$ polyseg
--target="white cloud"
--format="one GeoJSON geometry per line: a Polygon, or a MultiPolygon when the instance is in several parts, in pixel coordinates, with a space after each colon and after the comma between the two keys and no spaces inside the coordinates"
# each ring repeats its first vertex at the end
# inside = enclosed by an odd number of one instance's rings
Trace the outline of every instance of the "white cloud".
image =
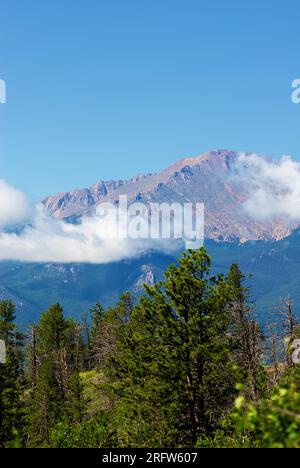
{"type": "Polygon", "coordinates": [[[29,203],[25,195],[21,192],[8,185],[4,180],[0,180],[0,229],[5,227],[25,220],[29,215],[30,210],[29,207],[29,203]]]}
{"type": "Polygon", "coordinates": [[[234,168],[235,175],[235,179],[246,188],[248,195],[244,204],[244,208],[250,217],[262,221],[273,218],[273,219],[284,218],[287,224],[291,223],[300,222],[300,163],[287,156],[282,157],[279,161],[273,161],[254,154],[250,155],[240,154],[237,163],[234,168]]]}
{"type": "Polygon", "coordinates": [[[70,224],[61,220],[53,219],[46,211],[42,204],[31,208],[31,217],[20,232],[5,231],[3,228],[23,221],[27,218],[30,211],[28,202],[25,196],[2,182],[0,188],[0,260],[13,260],[34,262],[85,263],[106,263],[139,256],[147,250],[154,249],[166,252],[174,251],[178,246],[175,242],[143,239],[120,239],[118,235],[118,227],[111,216],[104,216],[100,210],[92,217],[83,218],[80,224],[70,224]]]}

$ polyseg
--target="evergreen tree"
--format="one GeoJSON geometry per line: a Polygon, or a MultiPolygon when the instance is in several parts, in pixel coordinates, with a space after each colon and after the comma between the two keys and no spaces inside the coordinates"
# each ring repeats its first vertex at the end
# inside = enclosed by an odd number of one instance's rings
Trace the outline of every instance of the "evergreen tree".
{"type": "Polygon", "coordinates": [[[231,308],[234,320],[233,335],[233,342],[235,359],[240,369],[243,373],[243,382],[246,382],[245,390],[253,400],[257,399],[263,390],[266,382],[266,374],[261,362],[264,349],[264,337],[259,325],[254,318],[253,311],[253,305],[251,302],[249,289],[244,284],[246,277],[240,270],[237,264],[233,264],[230,269],[228,276],[229,283],[232,288],[233,303],[231,308]]]}
{"type": "Polygon", "coordinates": [[[23,345],[24,336],[17,331],[15,323],[15,307],[11,301],[0,301],[0,339],[4,340],[6,347],[6,364],[0,364],[0,448],[5,446],[22,445],[23,441],[24,421],[24,409],[23,400],[24,384],[22,347],[23,345]]]}
{"type": "Polygon", "coordinates": [[[153,287],[146,287],[146,293],[136,308],[128,325],[122,332],[117,343],[117,353],[110,361],[110,375],[115,381],[113,388],[114,396],[119,398],[115,411],[118,436],[121,446],[143,446],[147,447],[182,446],[193,446],[201,433],[214,430],[223,415],[229,410],[235,396],[235,385],[238,379],[237,368],[231,357],[231,341],[229,332],[233,324],[230,311],[231,299],[231,287],[223,277],[210,277],[210,259],[204,249],[187,252],[179,262],[179,266],[171,266],[165,276],[165,280],[153,287]]]}
{"type": "Polygon", "coordinates": [[[102,367],[103,361],[103,328],[102,326],[105,315],[105,311],[101,304],[97,303],[91,310],[91,318],[92,320],[90,336],[91,361],[93,366],[99,369],[102,367]]]}
{"type": "Polygon", "coordinates": [[[281,300],[275,314],[279,319],[278,324],[282,339],[284,339],[285,345],[286,362],[288,367],[291,369],[295,367],[293,360],[292,361],[293,345],[294,341],[300,336],[299,324],[295,313],[294,306],[294,300],[289,296],[281,300]]]}
{"type": "Polygon", "coordinates": [[[120,300],[115,307],[110,307],[106,312],[99,303],[91,310],[92,317],[91,336],[92,361],[97,369],[100,370],[104,368],[110,355],[114,353],[116,340],[116,336],[121,333],[121,331],[129,321],[134,309],[135,298],[129,291],[120,296],[120,300]]]}
{"type": "Polygon", "coordinates": [[[38,365],[36,371],[36,383],[31,394],[31,419],[30,442],[31,446],[51,446],[50,429],[60,422],[66,419],[70,422],[78,423],[82,417],[82,408],[81,387],[78,374],[79,368],[79,358],[81,342],[81,337],[78,337],[79,330],[78,325],[74,320],[65,320],[62,309],[57,303],[43,314],[37,328],[36,349],[38,365]]]}

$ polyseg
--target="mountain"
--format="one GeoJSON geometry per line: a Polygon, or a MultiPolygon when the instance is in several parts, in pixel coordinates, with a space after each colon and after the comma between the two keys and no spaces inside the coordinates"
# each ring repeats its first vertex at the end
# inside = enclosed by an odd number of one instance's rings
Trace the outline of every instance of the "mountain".
{"type": "Polygon", "coordinates": [[[116,302],[122,293],[129,290],[139,296],[145,283],[152,285],[162,277],[163,273],[170,263],[175,261],[174,257],[154,253],[150,253],[140,258],[100,265],[82,264],[25,263],[17,262],[0,262],[0,299],[12,299],[17,307],[18,323],[27,324],[38,319],[39,315],[48,308],[50,304],[59,302],[64,307],[66,314],[80,318],[81,314],[87,311],[98,301],[108,306],[116,302]]]}
{"type": "MultiPolygon", "coordinates": [[[[137,296],[141,293],[144,283],[152,284],[161,279],[164,272],[169,264],[176,262],[181,252],[174,256],[170,256],[155,252],[150,252],[140,258],[102,265],[78,264],[53,264],[6,262],[0,262],[0,299],[11,298],[17,305],[19,323],[24,324],[37,320],[41,312],[47,309],[50,303],[60,302],[64,308],[67,315],[79,317],[99,300],[107,307],[116,302],[120,294],[127,290],[132,290],[137,296]]],[[[249,242],[242,244],[237,242],[223,243],[207,240],[205,245],[213,260],[212,267],[214,273],[225,273],[233,262],[238,262],[243,272],[248,275],[252,275],[247,281],[252,290],[253,296],[257,303],[257,314],[261,323],[267,321],[273,310],[273,305],[289,294],[296,299],[296,312],[300,317],[300,231],[296,230],[290,237],[280,241],[263,241],[249,242]]]]}
{"type": "Polygon", "coordinates": [[[243,206],[249,194],[249,189],[243,180],[239,181],[237,177],[232,177],[239,153],[225,150],[210,151],[198,157],[182,159],[159,174],[141,175],[127,181],[99,182],[88,189],[83,189],[48,197],[42,202],[53,216],[60,219],[75,218],[85,214],[92,214],[99,204],[105,202],[116,203],[120,195],[127,195],[129,202],[138,201],[149,203],[175,202],[184,203],[205,203],[205,237],[217,241],[232,241],[238,239],[242,242],[253,240],[279,240],[289,235],[296,226],[289,225],[285,220],[279,219],[262,222],[257,221],[247,215],[243,206]]]}
{"type": "MultiPolygon", "coordinates": [[[[89,189],[82,189],[51,196],[42,201],[53,217],[73,222],[84,215],[88,216],[94,213],[100,203],[107,202],[117,203],[119,195],[127,195],[129,201],[199,203],[205,203],[205,214],[206,246],[213,259],[213,272],[224,273],[233,262],[237,262],[245,273],[254,275],[248,282],[253,288],[253,293],[257,301],[257,311],[261,321],[265,321],[272,310],[272,305],[287,294],[293,295],[300,304],[300,290],[299,286],[300,270],[300,230],[281,219],[263,222],[256,221],[249,217],[243,208],[244,203],[248,198],[252,186],[233,176],[239,154],[233,151],[219,150],[209,152],[194,158],[185,158],[158,174],[140,175],[126,181],[98,182],[89,189]]],[[[52,303],[60,301],[67,314],[79,317],[96,302],[100,301],[107,306],[117,301],[120,294],[129,289],[138,295],[142,291],[144,283],[152,284],[160,279],[169,264],[176,261],[181,252],[172,256],[156,252],[148,252],[140,257],[103,265],[40,263],[0,262],[0,299],[11,298],[17,305],[19,322],[24,324],[37,319],[40,313],[52,303]]]]}

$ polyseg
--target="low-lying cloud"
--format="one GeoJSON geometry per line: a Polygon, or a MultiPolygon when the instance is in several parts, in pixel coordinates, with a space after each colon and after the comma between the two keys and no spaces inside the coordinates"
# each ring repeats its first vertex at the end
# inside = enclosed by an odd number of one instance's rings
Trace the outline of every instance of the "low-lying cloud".
{"type": "Polygon", "coordinates": [[[29,216],[30,210],[30,205],[28,201],[26,196],[21,192],[10,186],[4,181],[0,179],[0,229],[1,229],[8,225],[12,225],[20,222],[25,220],[29,216]]]}
{"type": "Polygon", "coordinates": [[[244,204],[244,208],[249,216],[259,221],[266,221],[273,218],[274,219],[284,218],[288,224],[291,223],[300,222],[300,163],[294,160],[289,156],[285,156],[277,161],[270,160],[254,154],[240,154],[237,163],[234,168],[234,178],[247,189],[248,196],[244,204]]]}
{"type": "Polygon", "coordinates": [[[110,225],[103,225],[103,220],[96,215],[89,218],[83,218],[80,224],[75,225],[51,218],[45,211],[43,205],[34,208],[34,216],[30,223],[23,227],[22,232],[0,232],[0,260],[13,260],[33,262],[88,263],[107,263],[124,259],[137,257],[151,248],[166,251],[166,248],[172,249],[171,244],[161,246],[164,242],[138,239],[119,239],[113,229],[109,235],[110,225]]]}
{"type": "Polygon", "coordinates": [[[78,224],[73,224],[60,220],[52,218],[42,204],[31,206],[25,195],[8,186],[5,182],[1,182],[0,190],[0,260],[12,260],[30,262],[85,263],[107,263],[137,257],[150,250],[156,250],[170,253],[181,247],[182,242],[174,240],[150,239],[119,238],[118,225],[109,214],[104,215],[103,210],[99,209],[93,216],[82,218],[78,224]]]}

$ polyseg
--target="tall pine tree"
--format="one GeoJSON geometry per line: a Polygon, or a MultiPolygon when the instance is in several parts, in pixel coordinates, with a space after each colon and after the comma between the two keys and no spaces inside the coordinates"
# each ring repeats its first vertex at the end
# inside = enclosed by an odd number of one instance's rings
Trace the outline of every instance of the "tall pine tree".
{"type": "Polygon", "coordinates": [[[82,418],[82,409],[81,386],[78,373],[80,366],[81,337],[78,335],[80,328],[74,320],[65,320],[62,309],[59,304],[51,306],[42,316],[36,332],[36,360],[38,364],[35,370],[35,384],[32,391],[31,400],[31,419],[30,442],[31,446],[51,446],[50,430],[59,423],[67,420],[71,423],[79,423],[82,418]]]}
{"type": "Polygon", "coordinates": [[[264,337],[261,329],[254,317],[254,308],[250,298],[250,291],[244,284],[246,279],[245,275],[241,272],[237,264],[233,264],[230,269],[228,276],[229,283],[232,289],[233,302],[232,305],[232,312],[234,321],[233,332],[234,355],[237,363],[243,374],[242,380],[245,385],[245,392],[251,399],[255,400],[259,398],[265,388],[266,379],[266,373],[262,364],[262,357],[264,350],[264,337]]]}
{"type": "Polygon", "coordinates": [[[146,287],[147,293],[136,308],[128,325],[119,338],[117,345],[117,354],[111,358],[109,373],[114,382],[112,386],[114,397],[118,398],[116,406],[116,415],[119,443],[123,446],[165,447],[170,446],[193,446],[201,433],[213,431],[222,417],[229,409],[234,398],[237,379],[237,367],[232,358],[230,331],[232,326],[231,301],[231,288],[226,279],[220,276],[211,278],[210,269],[210,259],[205,250],[188,251],[179,262],[179,266],[171,266],[165,276],[165,280],[153,287],[146,287]]]}
{"type": "Polygon", "coordinates": [[[18,445],[22,445],[23,441],[24,417],[23,395],[24,389],[24,384],[22,347],[24,338],[22,334],[17,331],[15,323],[15,307],[11,301],[0,301],[0,339],[4,340],[6,347],[6,363],[0,365],[0,447],[18,445]]]}

